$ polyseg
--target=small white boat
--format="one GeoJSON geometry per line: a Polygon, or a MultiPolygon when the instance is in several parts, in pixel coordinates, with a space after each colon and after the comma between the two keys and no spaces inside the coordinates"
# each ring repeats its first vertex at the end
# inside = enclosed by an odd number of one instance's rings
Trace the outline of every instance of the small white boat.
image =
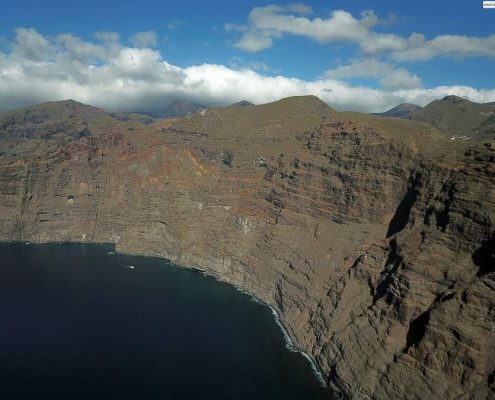
{"type": "Polygon", "coordinates": [[[108,255],[112,255],[116,253],[112,251],[111,251],[106,254],[108,255]]]}
{"type": "Polygon", "coordinates": [[[131,265],[127,265],[129,266],[125,266],[125,267],[130,269],[134,269],[135,267],[131,265]]]}

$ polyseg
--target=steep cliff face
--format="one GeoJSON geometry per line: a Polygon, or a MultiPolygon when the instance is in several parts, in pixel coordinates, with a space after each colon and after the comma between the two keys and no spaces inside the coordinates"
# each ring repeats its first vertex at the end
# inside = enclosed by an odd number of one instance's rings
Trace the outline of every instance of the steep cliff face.
{"type": "Polygon", "coordinates": [[[335,112],[315,97],[301,97],[261,106],[210,109],[190,119],[159,121],[148,126],[114,120],[105,115],[92,116],[90,135],[55,135],[22,139],[0,156],[0,240],[115,242],[119,251],[170,258],[181,265],[195,267],[249,291],[278,310],[296,343],[316,360],[334,395],[352,398],[483,398],[494,396],[495,346],[495,143],[450,141],[428,124],[335,112]]]}

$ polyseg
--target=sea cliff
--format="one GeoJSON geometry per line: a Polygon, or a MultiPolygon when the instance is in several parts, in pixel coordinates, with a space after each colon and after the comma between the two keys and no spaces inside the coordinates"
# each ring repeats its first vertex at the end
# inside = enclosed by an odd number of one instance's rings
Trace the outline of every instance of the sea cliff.
{"type": "Polygon", "coordinates": [[[0,161],[0,241],[55,241],[112,242],[120,252],[167,258],[182,266],[199,268],[250,293],[275,309],[297,345],[315,360],[334,396],[345,398],[486,398],[495,395],[495,140],[455,141],[429,124],[353,113],[338,113],[313,96],[288,98],[268,105],[209,109],[188,118],[157,120],[151,124],[117,120],[100,110],[71,101],[51,103],[0,115],[2,138],[0,161]]]}

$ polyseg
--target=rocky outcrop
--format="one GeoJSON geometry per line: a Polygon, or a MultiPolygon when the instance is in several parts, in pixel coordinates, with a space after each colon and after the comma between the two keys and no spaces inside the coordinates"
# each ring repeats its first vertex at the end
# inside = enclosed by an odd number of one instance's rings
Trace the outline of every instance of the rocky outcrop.
{"type": "Polygon", "coordinates": [[[298,97],[262,106],[216,109],[182,120],[161,120],[146,126],[102,116],[91,121],[92,130],[90,136],[42,136],[24,140],[0,156],[0,240],[114,242],[120,252],[167,257],[180,265],[202,269],[257,296],[277,310],[297,345],[313,357],[326,378],[330,393],[339,398],[486,398],[494,395],[495,294],[495,142],[450,141],[433,128],[422,123],[335,112],[315,97],[298,97]]]}

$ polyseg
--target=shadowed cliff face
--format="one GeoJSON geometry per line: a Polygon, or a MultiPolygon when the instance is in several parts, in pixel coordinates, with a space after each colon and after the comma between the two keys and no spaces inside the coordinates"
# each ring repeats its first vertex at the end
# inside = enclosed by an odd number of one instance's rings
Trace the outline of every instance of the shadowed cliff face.
{"type": "Polygon", "coordinates": [[[58,135],[24,138],[0,156],[0,240],[114,242],[121,252],[166,257],[181,265],[198,268],[249,291],[278,310],[298,345],[313,356],[328,381],[330,391],[349,398],[485,398],[494,395],[495,303],[494,233],[495,229],[495,143],[450,141],[428,124],[335,112],[315,97],[299,97],[261,106],[210,109],[196,116],[180,120],[158,121],[149,125],[117,121],[105,115],[92,116],[89,136],[58,135]]]}

